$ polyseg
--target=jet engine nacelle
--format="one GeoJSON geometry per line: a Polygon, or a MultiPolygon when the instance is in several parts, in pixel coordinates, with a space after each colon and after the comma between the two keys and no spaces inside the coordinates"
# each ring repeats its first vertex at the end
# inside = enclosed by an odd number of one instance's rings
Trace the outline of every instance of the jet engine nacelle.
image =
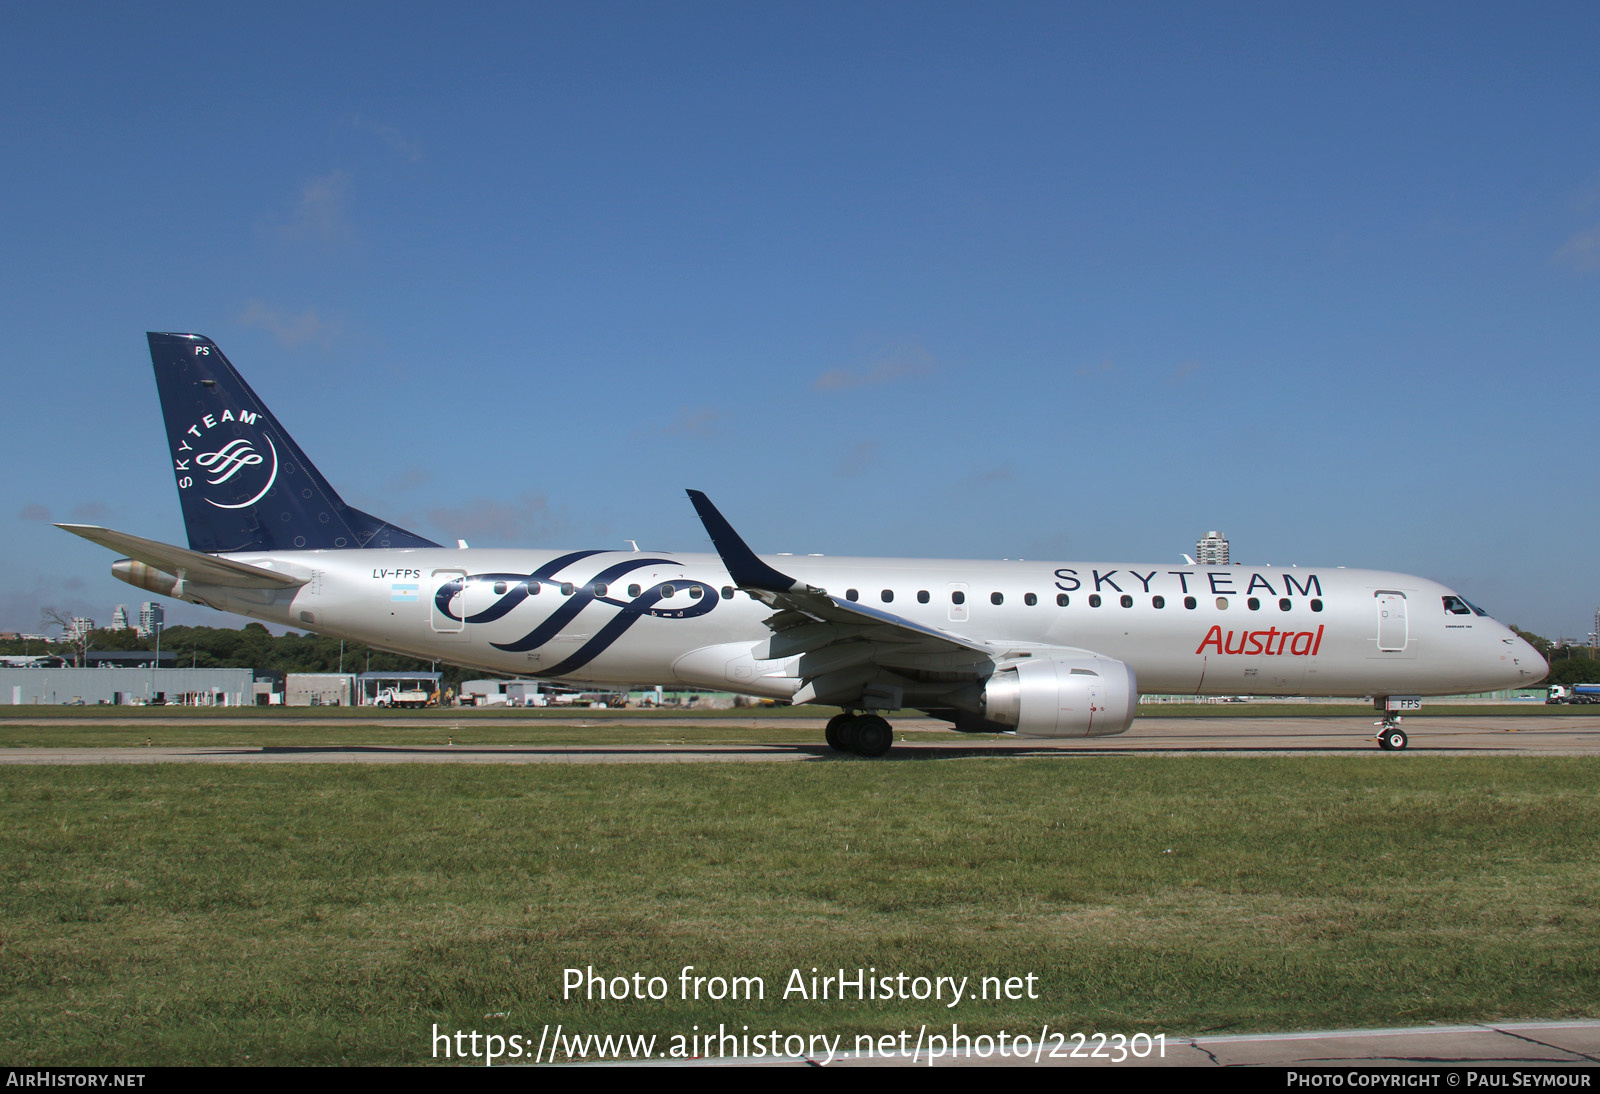
{"type": "Polygon", "coordinates": [[[983,717],[990,722],[1013,727],[1019,735],[1033,737],[1067,737],[1112,735],[1127,731],[1137,711],[1138,695],[1134,671],[1128,664],[1112,659],[1082,655],[1032,658],[1004,664],[989,678],[982,692],[983,717]]]}

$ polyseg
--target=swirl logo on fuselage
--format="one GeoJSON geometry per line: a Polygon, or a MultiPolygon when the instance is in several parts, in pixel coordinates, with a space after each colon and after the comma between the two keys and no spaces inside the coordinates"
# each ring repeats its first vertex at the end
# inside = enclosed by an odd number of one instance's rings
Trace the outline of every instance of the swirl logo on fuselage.
{"type": "Polygon", "coordinates": [[[565,566],[605,551],[590,550],[565,554],[527,574],[503,573],[474,574],[448,581],[437,589],[433,604],[440,615],[465,624],[487,624],[504,617],[532,595],[571,584],[572,593],[562,596],[555,610],[521,638],[508,642],[490,642],[494,648],[513,653],[537,650],[561,634],[585,608],[598,603],[617,610],[581,647],[555,665],[537,669],[532,675],[555,678],[576,671],[602,653],[642,618],[679,619],[699,617],[711,611],[721,598],[712,583],[685,578],[657,583],[626,599],[611,596],[609,585],[634,570],[653,565],[676,567],[680,564],[669,559],[634,555],[599,572],[585,582],[565,582],[554,578],[565,566]],[[453,602],[473,586],[493,585],[502,581],[506,587],[488,607],[464,616],[453,609],[453,602]],[[698,587],[702,594],[684,607],[663,608],[658,605],[670,597],[686,594],[691,587],[698,587]]]}
{"type": "Polygon", "coordinates": [[[255,412],[223,410],[220,416],[209,414],[180,434],[174,449],[174,458],[180,492],[195,485],[194,473],[205,474],[208,486],[219,487],[231,483],[223,492],[236,497],[244,492],[250,494],[244,501],[224,502],[205,497],[207,503],[220,509],[242,509],[253,505],[266,495],[275,482],[279,467],[278,453],[269,436],[262,435],[259,440],[266,445],[267,455],[262,455],[249,438],[238,435],[239,425],[254,425],[259,415],[255,412]],[[235,423],[232,431],[235,435],[213,451],[197,451],[189,437],[203,442],[210,430],[228,423],[235,423]]]}

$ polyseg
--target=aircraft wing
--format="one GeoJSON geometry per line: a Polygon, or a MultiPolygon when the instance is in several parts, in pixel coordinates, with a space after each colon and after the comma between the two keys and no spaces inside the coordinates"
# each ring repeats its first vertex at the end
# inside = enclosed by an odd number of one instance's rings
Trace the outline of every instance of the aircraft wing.
{"type": "Polygon", "coordinates": [[[283,589],[304,585],[310,579],[179,547],[97,526],[69,524],[56,524],[62,529],[123,554],[136,561],[189,581],[230,588],[283,589]]]}
{"type": "Polygon", "coordinates": [[[773,634],[753,655],[762,660],[799,656],[803,685],[793,701],[835,702],[859,697],[881,670],[927,680],[932,674],[951,683],[985,676],[1010,649],[914,622],[895,614],[835,596],[779,572],[755,555],[703,492],[690,490],[689,495],[735,586],[778,610],[764,622],[773,634]]]}

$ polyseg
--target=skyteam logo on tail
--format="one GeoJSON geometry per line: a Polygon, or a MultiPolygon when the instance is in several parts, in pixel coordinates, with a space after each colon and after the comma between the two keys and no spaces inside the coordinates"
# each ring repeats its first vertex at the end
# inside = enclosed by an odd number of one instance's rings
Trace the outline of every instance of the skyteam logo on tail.
{"type": "Polygon", "coordinates": [[[224,410],[220,416],[209,414],[180,434],[176,447],[175,468],[180,492],[200,485],[202,496],[207,503],[220,509],[243,509],[255,504],[273,487],[279,470],[278,454],[269,437],[254,438],[239,434],[239,425],[253,426],[258,418],[257,412],[224,410]],[[231,424],[227,438],[211,438],[210,431],[231,424]]]}

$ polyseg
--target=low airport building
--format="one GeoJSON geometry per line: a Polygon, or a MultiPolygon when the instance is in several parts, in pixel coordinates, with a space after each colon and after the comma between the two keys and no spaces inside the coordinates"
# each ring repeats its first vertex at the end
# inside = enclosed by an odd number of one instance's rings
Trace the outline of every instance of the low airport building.
{"type": "Polygon", "coordinates": [[[0,668],[0,703],[15,705],[120,705],[161,704],[215,706],[242,706],[255,704],[254,672],[249,669],[227,668],[123,668],[0,668]]]}
{"type": "Polygon", "coordinates": [[[286,674],[284,693],[284,706],[349,706],[354,704],[356,673],[291,673],[286,674]]]}

